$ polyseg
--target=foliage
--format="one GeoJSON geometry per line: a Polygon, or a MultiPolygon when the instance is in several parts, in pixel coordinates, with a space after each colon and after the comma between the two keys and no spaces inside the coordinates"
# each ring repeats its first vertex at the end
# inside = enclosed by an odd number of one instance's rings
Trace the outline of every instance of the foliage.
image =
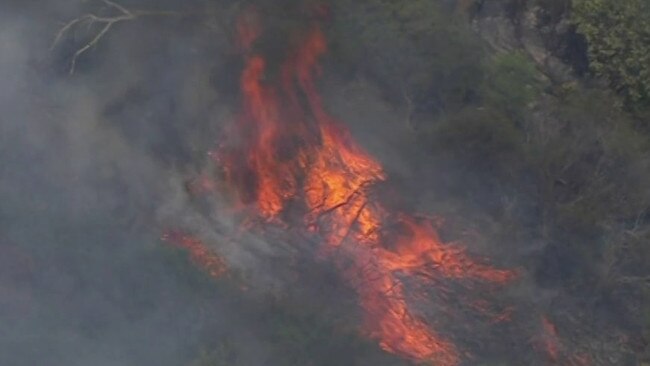
{"type": "Polygon", "coordinates": [[[438,120],[423,127],[422,140],[431,146],[433,152],[451,154],[481,171],[486,170],[496,174],[510,174],[517,166],[521,167],[525,135],[520,125],[530,105],[538,96],[541,91],[541,84],[538,79],[539,73],[528,57],[520,52],[514,52],[496,55],[485,65],[479,60],[473,61],[479,64],[483,71],[482,81],[478,83],[476,99],[473,103],[466,103],[463,108],[452,113],[448,113],[438,120]]]}
{"type": "Polygon", "coordinates": [[[525,109],[539,94],[541,90],[539,78],[539,74],[531,60],[522,52],[516,51],[497,55],[488,67],[487,74],[487,79],[482,89],[484,97],[486,103],[506,112],[516,117],[521,117],[525,109]]]}
{"type": "Polygon", "coordinates": [[[403,365],[395,357],[380,352],[375,343],[361,337],[355,324],[344,321],[343,317],[326,309],[326,303],[319,307],[305,306],[306,299],[300,297],[293,299],[284,296],[283,298],[267,298],[257,313],[257,322],[262,328],[263,336],[268,339],[278,365],[287,366],[309,365],[313,366],[344,365],[363,365],[370,360],[375,360],[379,363],[390,361],[395,365],[403,365]]]}
{"type": "MultiPolygon", "coordinates": [[[[610,300],[625,308],[643,300],[636,295],[625,298],[614,296],[613,289],[629,286],[642,295],[643,263],[650,260],[650,252],[634,238],[644,236],[650,228],[650,223],[641,218],[650,205],[650,173],[650,140],[635,127],[634,119],[619,107],[619,98],[613,93],[575,83],[560,85],[543,85],[537,71],[524,54],[515,52],[495,56],[484,68],[485,73],[477,102],[466,104],[464,108],[434,119],[421,130],[421,140],[432,153],[450,158],[460,172],[456,178],[461,184],[459,199],[472,195],[471,207],[501,201],[502,207],[493,212],[533,212],[525,215],[507,217],[507,223],[501,222],[493,235],[506,240],[514,235],[541,239],[548,243],[541,256],[536,259],[538,281],[582,291],[584,296],[611,296],[610,300]],[[488,187],[482,194],[475,193],[483,187],[488,187]]],[[[643,313],[626,311],[638,324],[643,322],[643,313]]]]}
{"type": "MultiPolygon", "coordinates": [[[[361,338],[352,324],[344,324],[324,315],[325,311],[304,306],[299,298],[297,302],[286,297],[267,296],[255,300],[250,299],[238,310],[251,320],[250,326],[254,329],[259,342],[264,346],[265,357],[270,364],[281,366],[289,366],[308,365],[312,366],[347,365],[363,365],[369,360],[374,360],[385,365],[389,360],[395,366],[404,364],[396,358],[381,352],[373,342],[361,338]]],[[[234,341],[234,338],[226,337],[213,345],[209,343],[205,345],[195,358],[186,366],[219,366],[224,365],[235,366],[248,364],[242,352],[248,352],[249,345],[234,341]]],[[[234,291],[231,296],[239,296],[234,291]]]]}
{"type": "Polygon", "coordinates": [[[604,77],[615,89],[623,94],[633,102],[647,101],[650,93],[650,3],[645,0],[611,1],[607,0],[575,0],[573,6],[573,20],[578,27],[578,31],[585,36],[589,44],[589,54],[591,67],[596,74],[604,77]]]}
{"type": "Polygon", "coordinates": [[[343,64],[352,64],[355,69],[366,74],[383,86],[389,96],[395,100],[412,102],[417,110],[431,112],[457,109],[476,94],[476,80],[481,78],[481,64],[476,61],[484,58],[481,44],[461,18],[456,16],[438,2],[423,0],[400,2],[381,0],[362,1],[338,0],[335,5],[341,9],[333,27],[334,52],[343,64]]]}
{"type": "Polygon", "coordinates": [[[490,107],[468,107],[457,113],[453,114],[433,125],[424,135],[429,139],[434,152],[442,152],[451,153],[466,160],[476,160],[483,164],[495,163],[499,160],[507,159],[521,149],[521,142],[520,133],[510,118],[490,107]]]}

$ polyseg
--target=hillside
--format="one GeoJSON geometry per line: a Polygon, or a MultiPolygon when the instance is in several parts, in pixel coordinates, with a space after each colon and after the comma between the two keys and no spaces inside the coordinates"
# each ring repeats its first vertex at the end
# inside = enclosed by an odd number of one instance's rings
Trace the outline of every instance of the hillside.
{"type": "Polygon", "coordinates": [[[650,10],[643,0],[612,2],[601,0],[455,0],[363,1],[108,0],[35,3],[9,0],[0,4],[0,203],[0,365],[168,365],[172,366],[343,365],[650,365],[650,70],[650,10]]]}

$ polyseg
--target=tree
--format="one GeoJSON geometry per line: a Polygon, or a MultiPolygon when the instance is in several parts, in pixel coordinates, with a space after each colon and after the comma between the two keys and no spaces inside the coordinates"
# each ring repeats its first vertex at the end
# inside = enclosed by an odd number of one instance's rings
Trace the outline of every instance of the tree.
{"type": "Polygon", "coordinates": [[[650,96],[650,2],[643,0],[611,1],[606,0],[575,0],[573,6],[573,21],[577,26],[579,32],[585,36],[588,42],[589,51],[590,67],[596,75],[604,77],[614,89],[624,95],[630,102],[638,102],[647,101],[650,96]]]}
{"type": "Polygon", "coordinates": [[[481,64],[484,54],[482,44],[467,25],[465,19],[454,15],[453,9],[446,8],[439,2],[424,0],[401,2],[382,0],[360,1],[340,0],[335,3],[339,14],[333,26],[334,52],[343,64],[351,64],[374,81],[381,85],[391,99],[409,104],[416,113],[431,113],[455,110],[463,106],[477,92],[476,80],[481,78],[481,64]]]}

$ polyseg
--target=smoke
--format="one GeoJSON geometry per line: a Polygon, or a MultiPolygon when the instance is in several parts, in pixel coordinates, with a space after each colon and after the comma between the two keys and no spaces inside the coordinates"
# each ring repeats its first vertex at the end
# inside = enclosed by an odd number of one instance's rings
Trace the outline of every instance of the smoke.
{"type": "MultiPolygon", "coordinates": [[[[228,32],[230,17],[239,7],[233,2],[173,1],[121,1],[129,10],[172,11],[169,15],[147,16],[115,24],[96,44],[77,58],[73,75],[69,75],[74,53],[94,38],[102,24],[72,26],[52,48],[57,32],[69,21],[85,14],[114,15],[116,11],[102,1],[70,1],[63,2],[3,2],[0,6],[0,160],[0,321],[0,364],[14,366],[30,365],[185,365],[203,352],[220,352],[226,343],[241,365],[273,364],[290,356],[274,354],[262,321],[267,304],[260,304],[259,294],[286,292],[287,276],[297,276],[286,268],[287,258],[295,254],[287,243],[248,233],[233,241],[234,221],[216,198],[198,202],[188,194],[186,182],[210,167],[208,152],[215,147],[222,124],[231,118],[236,105],[239,67],[228,32]],[[195,235],[226,258],[232,273],[244,277],[255,294],[233,296],[233,291],[205,284],[159,239],[167,229],[181,229],[195,235]]],[[[332,278],[319,277],[317,271],[305,286],[292,291],[310,299],[304,303],[318,304],[321,297],[336,299],[341,290],[332,278]]],[[[347,296],[351,308],[355,297],[347,296]]]]}
{"type": "MultiPolygon", "coordinates": [[[[331,268],[311,268],[313,261],[295,265],[302,258],[285,239],[247,233],[231,239],[238,226],[218,199],[194,200],[187,192],[186,181],[210,168],[208,153],[218,141],[221,126],[233,118],[237,104],[239,56],[232,54],[231,36],[227,30],[239,6],[236,2],[184,1],[131,1],[128,9],[169,10],[175,14],[139,18],[117,24],[77,60],[75,72],[69,75],[73,55],[101,30],[101,25],[74,27],[51,49],[53,39],[64,23],[90,11],[111,14],[115,10],[100,1],[41,2],[37,4],[9,0],[0,5],[0,246],[0,365],[183,365],[204,347],[218,348],[214,340],[229,339],[240,358],[237,365],[274,364],[275,356],[256,322],[255,311],[227,297],[233,293],[218,287],[206,291],[185,277],[185,268],[166,252],[159,238],[166,229],[180,229],[195,235],[224,256],[234,272],[246,278],[247,284],[264,293],[289,293],[306,307],[324,304],[355,308],[355,294],[341,286],[331,268]]],[[[409,107],[386,103],[377,87],[361,78],[352,81],[329,74],[322,86],[329,111],[348,124],[355,138],[383,164],[396,190],[408,192],[398,204],[419,212],[438,211],[453,218],[465,216],[464,222],[451,222],[452,240],[458,235],[454,225],[471,229],[473,220],[496,225],[500,224],[470,203],[461,212],[449,193],[482,184],[463,182],[448,157],[432,158],[416,147],[416,137],[408,125],[409,107]]],[[[521,263],[542,244],[534,241],[498,242],[472,235],[469,250],[497,254],[504,264],[521,263]]],[[[261,42],[270,62],[283,58],[287,28],[305,26],[293,0],[287,2],[291,20],[280,14],[264,14],[277,29],[261,42]]],[[[526,277],[503,297],[544,310],[555,293],[543,292],[526,277]]],[[[513,338],[539,326],[537,320],[520,315],[520,327],[502,338],[494,337],[492,349],[526,353],[527,343],[513,338]],[[519,341],[516,351],[509,344],[519,341]]],[[[490,333],[491,329],[463,329],[464,323],[453,330],[461,334],[490,333]]],[[[367,359],[378,358],[371,364],[396,364],[373,354],[367,359]]],[[[496,194],[474,193],[487,201],[496,194]]],[[[581,306],[565,299],[568,310],[581,306]]],[[[439,309],[422,309],[438,317],[439,309]]],[[[340,316],[337,309],[322,316],[340,316]]],[[[269,6],[269,13],[283,7],[269,6]]],[[[347,321],[358,316],[353,310],[347,321]]]]}
{"type": "MultiPolygon", "coordinates": [[[[115,25],[100,41],[77,59],[74,74],[69,75],[73,54],[90,41],[102,25],[70,29],[53,50],[49,47],[63,23],[89,11],[110,15],[113,10],[99,2],[69,2],[65,4],[26,5],[17,3],[5,3],[0,24],[1,129],[0,242],[2,255],[0,321],[0,365],[179,365],[194,357],[203,341],[227,335],[242,356],[238,364],[250,365],[268,364],[270,356],[262,340],[257,339],[254,317],[226,297],[228,292],[216,290],[205,294],[189,285],[172,261],[164,259],[159,238],[168,227],[185,229],[219,250],[233,268],[245,274],[249,283],[268,292],[286,291],[287,276],[301,276],[301,288],[292,290],[303,304],[330,303],[343,292],[326,270],[312,274],[299,267],[295,273],[281,268],[293,254],[290,243],[249,234],[236,241],[228,240],[234,226],[231,218],[214,199],[202,208],[188,196],[184,182],[207,166],[207,154],[219,137],[219,126],[230,118],[237,84],[227,77],[239,71],[229,54],[229,37],[208,19],[188,19],[182,16],[144,17],[115,25]]],[[[328,83],[332,107],[344,121],[359,121],[351,127],[363,144],[387,164],[388,172],[409,182],[412,170],[408,162],[413,152],[402,149],[412,143],[399,122],[403,111],[386,106],[372,86],[332,80],[328,83]],[[335,97],[342,87],[355,98],[335,97]]],[[[199,3],[171,1],[129,5],[143,9],[170,9],[180,13],[204,7],[199,3]]],[[[281,58],[282,48],[274,49],[277,40],[265,39],[266,52],[281,58]]],[[[348,308],[353,308],[354,294],[346,294],[348,308]]],[[[289,31],[281,29],[272,34],[286,35],[289,31]]],[[[285,24],[276,19],[279,29],[285,24]]]]}
{"type": "MultiPolygon", "coordinates": [[[[219,60],[223,37],[205,24],[195,25],[182,17],[145,18],[117,25],[79,60],[74,75],[67,74],[73,52],[87,42],[97,27],[73,29],[52,51],[49,47],[62,23],[90,11],[110,11],[99,2],[4,2],[0,6],[0,155],[0,324],[0,364],[9,366],[40,365],[180,365],[194,356],[207,331],[246,339],[245,348],[255,346],[255,336],[235,331],[243,326],[232,306],[216,294],[196,294],[166,260],[159,240],[167,218],[191,212],[182,182],[186,172],[194,169],[188,162],[200,160],[216,135],[205,128],[226,112],[210,84],[210,73],[219,60]]],[[[170,1],[138,4],[144,8],[182,11],[202,5],[196,2],[170,1]]],[[[243,355],[246,364],[261,364],[262,346],[243,355]]],[[[181,217],[180,223],[201,220],[188,214],[181,217]]]]}

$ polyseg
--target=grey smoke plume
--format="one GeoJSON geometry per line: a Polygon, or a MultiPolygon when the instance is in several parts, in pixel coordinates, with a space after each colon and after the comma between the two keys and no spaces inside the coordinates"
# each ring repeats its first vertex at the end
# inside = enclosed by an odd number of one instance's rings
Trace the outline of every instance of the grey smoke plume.
{"type": "MultiPolygon", "coordinates": [[[[254,336],[244,332],[233,308],[216,294],[196,295],[163,258],[159,236],[174,215],[180,225],[192,220],[181,178],[191,168],[187,161],[197,161],[217,135],[203,128],[225,113],[210,84],[211,68],[219,62],[220,35],[205,24],[195,25],[182,17],[161,17],[122,23],[114,27],[99,43],[78,59],[75,75],[67,75],[72,53],[88,41],[95,28],[72,29],[52,51],[49,46],[63,23],[88,11],[110,11],[99,2],[38,2],[4,1],[0,6],[0,197],[0,356],[0,365],[180,365],[192,358],[209,328],[246,338],[246,348],[255,344],[254,336]]],[[[181,11],[202,8],[199,2],[169,1],[130,4],[135,7],[181,11]]],[[[243,355],[247,364],[261,364],[262,347],[243,355]]]]}

